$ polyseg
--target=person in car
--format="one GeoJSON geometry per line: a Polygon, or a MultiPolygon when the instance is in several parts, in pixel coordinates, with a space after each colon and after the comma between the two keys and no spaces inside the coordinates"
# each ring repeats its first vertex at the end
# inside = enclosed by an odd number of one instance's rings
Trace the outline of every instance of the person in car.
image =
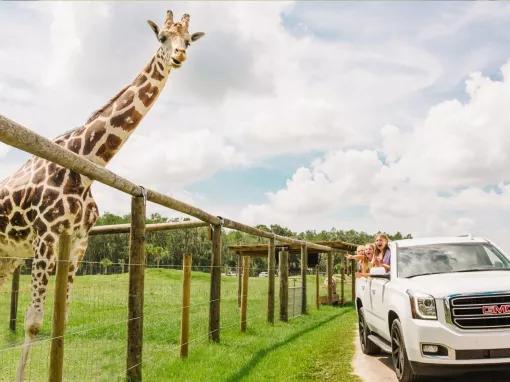
{"type": "Polygon", "coordinates": [[[347,260],[356,260],[358,263],[358,271],[364,272],[363,271],[363,264],[366,258],[365,255],[365,246],[363,245],[358,245],[356,250],[356,254],[354,255],[346,254],[345,256],[347,260]]]}
{"type": "Polygon", "coordinates": [[[391,263],[391,252],[389,248],[389,237],[383,233],[378,233],[375,238],[375,251],[374,258],[373,263],[372,261],[373,266],[384,267],[387,272],[389,272],[391,263]]]}

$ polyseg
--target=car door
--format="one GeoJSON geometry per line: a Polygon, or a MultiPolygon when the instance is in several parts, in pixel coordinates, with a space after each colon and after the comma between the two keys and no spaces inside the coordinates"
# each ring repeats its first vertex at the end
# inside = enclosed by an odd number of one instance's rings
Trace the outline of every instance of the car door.
{"type": "Polygon", "coordinates": [[[387,312],[388,314],[386,290],[390,280],[382,278],[371,278],[369,288],[371,307],[371,328],[379,334],[382,335],[387,331],[387,312]]]}

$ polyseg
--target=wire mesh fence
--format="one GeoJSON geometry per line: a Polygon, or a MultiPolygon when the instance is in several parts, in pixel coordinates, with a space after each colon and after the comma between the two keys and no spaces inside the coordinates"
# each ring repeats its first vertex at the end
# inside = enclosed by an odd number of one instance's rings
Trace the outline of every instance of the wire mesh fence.
{"type": "MultiPolygon", "coordinates": [[[[66,381],[107,381],[126,380],[127,307],[129,276],[126,263],[103,262],[103,266],[84,260],[81,266],[89,271],[74,278],[65,334],[64,377],[66,381]]],[[[179,362],[181,316],[182,308],[182,264],[158,266],[145,266],[143,373],[146,380],[153,380],[160,374],[159,365],[168,364],[168,358],[179,362]]],[[[17,330],[13,332],[9,328],[11,284],[6,282],[2,287],[0,295],[0,381],[11,381],[15,379],[16,369],[24,341],[24,313],[30,304],[31,292],[30,259],[25,259],[19,281],[17,330]]],[[[211,266],[192,265],[189,344],[193,349],[208,343],[209,332],[208,321],[210,298],[210,277],[211,266]]],[[[43,326],[32,346],[26,372],[26,381],[47,381],[48,375],[55,280],[51,276],[47,288],[43,326]]],[[[233,277],[223,273],[221,288],[221,330],[239,330],[238,284],[237,269],[230,267],[234,273],[233,277]]],[[[248,327],[257,323],[266,324],[267,294],[267,277],[250,277],[248,316],[248,327]]],[[[275,295],[275,307],[280,303],[275,295]]]]}

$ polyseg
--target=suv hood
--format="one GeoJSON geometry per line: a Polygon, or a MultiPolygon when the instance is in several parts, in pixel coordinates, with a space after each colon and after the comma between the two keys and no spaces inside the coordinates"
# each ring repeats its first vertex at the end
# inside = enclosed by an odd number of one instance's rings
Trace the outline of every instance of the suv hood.
{"type": "Polygon", "coordinates": [[[432,295],[436,298],[443,298],[448,295],[466,293],[478,293],[493,292],[510,291],[510,271],[478,271],[474,272],[448,273],[433,275],[418,276],[408,279],[403,279],[408,288],[432,295]]]}

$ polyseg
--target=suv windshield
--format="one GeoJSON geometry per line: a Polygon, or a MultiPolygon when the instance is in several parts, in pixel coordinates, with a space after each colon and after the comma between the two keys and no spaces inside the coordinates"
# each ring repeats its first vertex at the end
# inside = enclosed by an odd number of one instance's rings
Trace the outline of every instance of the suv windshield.
{"type": "Polygon", "coordinates": [[[482,243],[476,243],[462,244],[455,243],[451,244],[439,244],[405,247],[398,247],[398,277],[411,277],[427,274],[475,271],[482,270],[495,270],[510,269],[510,260],[506,257],[490,244],[482,243]]]}

